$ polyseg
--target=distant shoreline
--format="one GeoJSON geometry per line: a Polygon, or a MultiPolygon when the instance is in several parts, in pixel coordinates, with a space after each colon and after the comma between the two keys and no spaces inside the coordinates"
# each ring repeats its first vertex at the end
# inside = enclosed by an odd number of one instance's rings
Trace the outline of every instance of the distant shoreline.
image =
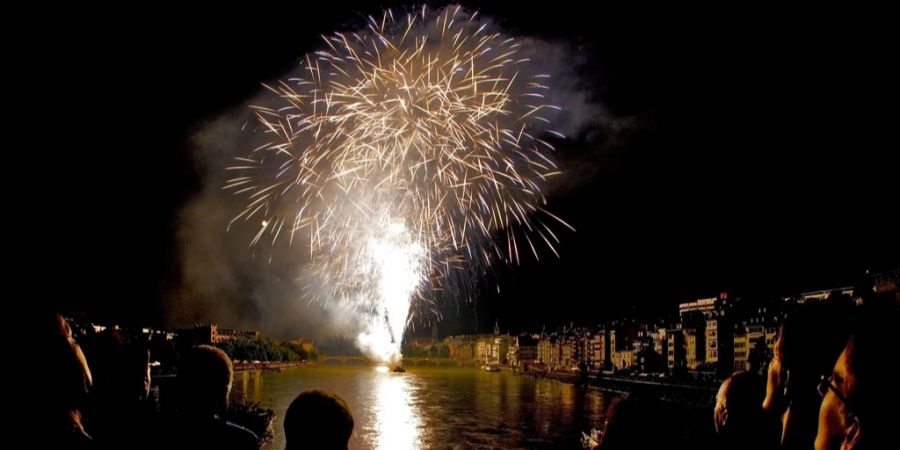
{"type": "Polygon", "coordinates": [[[256,371],[260,370],[271,371],[280,371],[286,368],[295,367],[303,367],[314,363],[304,361],[278,362],[259,361],[255,362],[249,362],[233,363],[233,369],[235,372],[248,371],[256,371]]]}

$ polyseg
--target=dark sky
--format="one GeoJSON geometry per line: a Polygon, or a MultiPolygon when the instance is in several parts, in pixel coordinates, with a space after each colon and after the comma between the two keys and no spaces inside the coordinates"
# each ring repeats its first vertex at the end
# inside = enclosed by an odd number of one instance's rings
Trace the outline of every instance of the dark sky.
{"type": "MultiPolygon", "coordinates": [[[[585,6],[580,2],[563,1],[532,7],[470,2],[514,34],[545,39],[574,48],[582,58],[577,69],[591,98],[607,110],[611,121],[633,124],[617,131],[601,125],[559,145],[559,158],[567,172],[584,179],[560,190],[548,206],[579,231],[563,235],[560,261],[549,257],[514,268],[498,268],[474,305],[447,309],[445,332],[465,331],[477,310],[479,329],[491,327],[496,316],[513,331],[575,321],[589,324],[636,309],[656,311],[683,300],[727,290],[764,294],[848,284],[865,269],[882,270],[900,266],[896,220],[898,190],[895,86],[888,74],[887,30],[876,12],[730,9],[685,11],[585,6]]],[[[357,27],[364,15],[380,13],[380,6],[359,2],[310,7],[299,4],[287,7],[221,10],[57,11],[58,17],[35,28],[42,42],[23,36],[23,81],[7,88],[30,99],[20,116],[30,123],[20,151],[32,156],[24,184],[9,193],[25,202],[29,232],[25,269],[34,280],[32,287],[68,309],[121,321],[161,324],[166,316],[162,298],[180,276],[178,235],[180,211],[199,190],[202,177],[190,154],[189,139],[201,125],[254,96],[261,82],[276,79],[292,67],[299,56],[318,48],[320,34],[357,27]]]]}

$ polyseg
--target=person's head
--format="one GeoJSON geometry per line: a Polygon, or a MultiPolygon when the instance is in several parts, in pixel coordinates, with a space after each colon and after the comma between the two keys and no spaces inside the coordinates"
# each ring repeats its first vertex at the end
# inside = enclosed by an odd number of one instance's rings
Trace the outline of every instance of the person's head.
{"type": "Polygon", "coordinates": [[[194,346],[184,355],[180,365],[177,379],[180,386],[180,392],[182,399],[182,409],[190,411],[208,413],[221,413],[227,406],[227,401],[233,379],[233,369],[232,362],[222,350],[208,345],[194,346]]]}
{"type": "Polygon", "coordinates": [[[74,338],[71,328],[64,318],[59,313],[46,313],[41,316],[42,333],[39,337],[39,351],[42,356],[42,363],[45,367],[39,370],[53,379],[42,388],[42,393],[46,395],[46,412],[53,414],[66,413],[80,410],[84,405],[92,383],[92,375],[84,354],[74,338]]]}
{"type": "Polygon", "coordinates": [[[774,343],[772,358],[768,365],[767,374],[766,393],[763,403],[763,409],[779,413],[786,409],[787,403],[785,392],[785,387],[787,376],[787,372],[783,365],[784,329],[783,324],[774,343]]]}
{"type": "Polygon", "coordinates": [[[146,345],[138,342],[129,342],[124,338],[110,333],[96,338],[94,342],[93,351],[89,353],[92,357],[97,356],[101,363],[96,366],[96,393],[101,402],[122,404],[131,403],[136,404],[146,399],[149,395],[150,383],[150,370],[149,351],[146,345]]]}
{"type": "Polygon", "coordinates": [[[627,448],[627,443],[634,443],[634,441],[639,434],[636,434],[644,421],[637,419],[640,415],[639,405],[636,400],[629,398],[624,398],[612,403],[606,412],[606,422],[603,430],[603,434],[598,449],[607,450],[613,450],[621,448],[627,448]]]}
{"type": "Polygon", "coordinates": [[[900,400],[896,387],[896,373],[887,368],[897,351],[893,344],[896,340],[892,330],[900,320],[895,310],[876,317],[867,317],[859,323],[834,366],[830,375],[822,378],[818,387],[819,394],[824,397],[819,412],[819,423],[815,446],[816,450],[826,450],[843,448],[854,449],[874,448],[897,437],[891,430],[896,425],[893,411],[900,400]]]}
{"type": "Polygon", "coordinates": [[[747,431],[760,433],[762,425],[761,421],[762,413],[761,400],[765,394],[765,388],[763,380],[756,372],[742,371],[733,374],[723,382],[716,397],[716,404],[714,410],[714,423],[718,434],[727,435],[747,431]]]}
{"type": "MultiPolygon", "coordinates": [[[[606,411],[606,422],[598,450],[611,450],[637,448],[654,448],[663,446],[662,439],[671,438],[672,434],[666,428],[671,421],[665,420],[664,407],[661,403],[652,398],[633,396],[616,401],[606,411]],[[648,424],[652,424],[660,432],[650,433],[646,432],[648,424]]],[[[672,444],[671,440],[667,443],[672,444]]]]}
{"type": "Polygon", "coordinates": [[[354,421],[347,403],[337,395],[317,390],[307,390],[298,395],[288,408],[285,416],[284,427],[286,442],[286,450],[312,449],[327,450],[343,450],[347,449],[354,425],[354,421]]]}
{"type": "Polygon", "coordinates": [[[821,375],[829,372],[835,360],[839,354],[849,334],[851,305],[842,299],[830,299],[803,304],[795,311],[787,315],[781,326],[774,347],[773,358],[769,365],[765,400],[763,405],[766,410],[781,413],[799,398],[803,401],[809,399],[815,400],[814,389],[821,375]]]}
{"type": "Polygon", "coordinates": [[[122,394],[129,400],[144,400],[148,397],[151,385],[150,362],[150,354],[146,346],[139,344],[127,344],[121,350],[121,367],[120,369],[122,378],[121,383],[122,394]]]}
{"type": "Polygon", "coordinates": [[[846,349],[841,354],[836,363],[832,374],[820,382],[820,394],[824,391],[823,400],[820,410],[818,431],[815,443],[816,450],[838,450],[848,434],[856,419],[847,404],[847,395],[850,385],[854,383],[850,376],[848,351],[846,349]]]}

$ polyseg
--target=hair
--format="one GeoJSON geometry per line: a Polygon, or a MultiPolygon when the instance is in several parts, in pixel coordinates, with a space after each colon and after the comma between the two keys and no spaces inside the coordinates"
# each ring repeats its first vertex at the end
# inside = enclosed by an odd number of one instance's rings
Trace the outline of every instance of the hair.
{"type": "Polygon", "coordinates": [[[748,371],[740,371],[734,373],[723,382],[721,391],[724,398],[724,405],[727,416],[723,417],[719,415],[718,403],[714,413],[717,433],[722,448],[749,449],[774,448],[779,441],[779,435],[780,427],[776,426],[777,423],[766,414],[762,406],[762,402],[766,394],[766,380],[756,372],[748,371]]]}
{"type": "Polygon", "coordinates": [[[729,412],[733,415],[738,414],[745,415],[762,414],[762,400],[765,396],[765,380],[757,372],[744,371],[740,371],[732,374],[724,383],[729,383],[725,393],[726,401],[729,412]]]}
{"type": "Polygon", "coordinates": [[[284,428],[287,444],[286,449],[291,450],[299,449],[304,447],[324,450],[339,449],[346,449],[354,426],[354,421],[348,405],[343,399],[336,395],[319,390],[308,390],[298,395],[291,404],[286,413],[284,424],[284,428]]]}
{"type": "Polygon", "coordinates": [[[845,348],[845,355],[848,366],[848,375],[845,383],[847,394],[847,406],[851,414],[858,418],[864,437],[869,443],[878,442],[877,438],[887,436],[888,430],[895,426],[890,412],[900,400],[896,387],[896,372],[889,370],[890,361],[897,356],[895,329],[900,320],[897,309],[874,308],[863,311],[845,348]]]}
{"type": "Polygon", "coordinates": [[[217,409],[224,408],[227,404],[227,396],[233,380],[233,364],[223,350],[207,345],[193,346],[184,356],[179,368],[178,382],[181,386],[181,396],[186,402],[183,406],[192,409],[217,409]]]}
{"type": "MultiPolygon", "coordinates": [[[[803,304],[795,311],[787,315],[781,326],[782,363],[784,368],[790,372],[789,384],[815,385],[821,375],[830,373],[835,361],[840,354],[850,334],[852,306],[847,299],[831,296],[827,300],[803,304]]],[[[804,385],[798,389],[806,390],[804,385]]]]}
{"type": "MultiPolygon", "coordinates": [[[[644,397],[636,395],[630,395],[613,403],[607,410],[607,421],[598,450],[611,450],[637,448],[649,448],[660,447],[664,445],[663,440],[674,436],[674,431],[667,429],[673,425],[668,420],[664,420],[666,408],[657,400],[651,397],[644,397]],[[646,433],[648,423],[658,428],[656,433],[646,433]]],[[[678,441],[674,441],[677,448],[678,441]]],[[[672,444],[671,440],[668,444],[672,444]]]]}
{"type": "Polygon", "coordinates": [[[94,373],[96,385],[95,393],[107,401],[129,401],[134,399],[133,395],[138,386],[142,385],[146,370],[150,362],[150,354],[147,345],[139,340],[130,342],[121,335],[111,332],[106,332],[94,337],[87,347],[88,354],[97,361],[94,373]]]}
{"type": "Polygon", "coordinates": [[[40,329],[37,346],[39,354],[43,356],[38,365],[40,372],[47,374],[50,382],[41,388],[41,396],[45,397],[43,401],[56,406],[61,410],[78,409],[85,405],[92,382],[91,372],[85,358],[73,336],[72,331],[68,323],[59,313],[44,311],[38,317],[38,325],[40,329]]]}

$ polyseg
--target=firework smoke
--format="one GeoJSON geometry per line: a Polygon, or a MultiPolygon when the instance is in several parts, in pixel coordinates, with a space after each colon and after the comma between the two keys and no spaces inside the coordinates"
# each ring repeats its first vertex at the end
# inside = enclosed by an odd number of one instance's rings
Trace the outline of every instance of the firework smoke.
{"type": "Polygon", "coordinates": [[[410,315],[428,306],[431,293],[442,290],[470,266],[485,267],[495,260],[516,264],[524,251],[538,257],[540,246],[555,251],[557,225],[569,226],[545,209],[544,187],[550,178],[559,174],[549,140],[564,137],[550,126],[550,117],[561,109],[544,102],[549,75],[538,71],[515,39],[502,35],[457,6],[430,14],[423,8],[419,13],[397,18],[389,10],[380,19],[370,18],[367,29],[324,37],[324,47],[305,58],[298,76],[266,86],[271,97],[253,106],[257,124],[266,140],[230,167],[224,189],[246,200],[246,205],[228,224],[259,224],[251,244],[285,245],[308,256],[311,268],[306,283],[327,288],[307,290],[310,300],[338,303],[343,308],[365,312],[369,320],[358,342],[371,356],[385,361],[399,358],[400,341],[410,315]]]}

